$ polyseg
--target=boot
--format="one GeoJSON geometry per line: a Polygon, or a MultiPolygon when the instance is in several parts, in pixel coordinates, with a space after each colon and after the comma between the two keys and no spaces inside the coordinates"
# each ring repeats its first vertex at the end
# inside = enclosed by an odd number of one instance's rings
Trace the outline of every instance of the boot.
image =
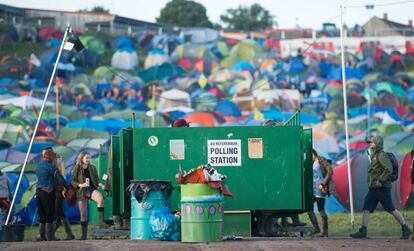
{"type": "Polygon", "coordinates": [[[59,219],[57,219],[53,221],[52,225],[53,229],[52,234],[53,232],[53,240],[58,241],[61,239],[56,238],[56,232],[58,228],[59,228],[61,224],[61,220],[59,219]]]}
{"type": "Polygon", "coordinates": [[[87,221],[83,222],[82,220],[81,225],[81,230],[82,234],[80,240],[87,240],[87,235],[88,225],[87,221]]]}
{"type": "Polygon", "coordinates": [[[64,240],[71,240],[75,239],[75,237],[72,232],[71,228],[70,223],[67,218],[65,218],[62,220],[63,224],[66,234],[66,239],[64,240]]]}
{"type": "Polygon", "coordinates": [[[325,212],[321,212],[322,224],[323,224],[322,229],[322,233],[317,237],[328,237],[328,217],[325,212]]]}
{"type": "MultiPolygon", "coordinates": [[[[410,238],[413,242],[414,240],[414,234],[412,234],[410,238]]],[[[413,225],[413,230],[414,228],[414,223],[413,225]]]]}
{"type": "Polygon", "coordinates": [[[54,234],[54,223],[46,223],[45,226],[45,230],[46,240],[49,241],[55,241],[54,234]]]}
{"type": "Polygon", "coordinates": [[[367,238],[367,227],[363,226],[361,226],[361,227],[358,231],[358,232],[350,234],[350,237],[353,238],[361,239],[363,238],[367,238]]]}
{"type": "Polygon", "coordinates": [[[39,223],[39,241],[46,241],[45,227],[45,223],[39,223]]]}
{"type": "Polygon", "coordinates": [[[109,227],[104,221],[104,208],[102,207],[98,207],[98,220],[99,228],[109,228],[109,227]]]}
{"type": "Polygon", "coordinates": [[[411,229],[410,229],[406,224],[402,226],[402,234],[401,239],[408,239],[413,233],[411,229]]]}
{"type": "Polygon", "coordinates": [[[317,234],[321,232],[320,227],[319,227],[317,218],[314,212],[312,211],[313,212],[308,212],[308,215],[311,222],[314,228],[314,234],[317,234]]]}
{"type": "Polygon", "coordinates": [[[298,214],[293,215],[291,216],[292,222],[293,223],[287,225],[294,227],[299,226],[304,226],[307,224],[305,223],[300,221],[299,218],[298,214]]]}

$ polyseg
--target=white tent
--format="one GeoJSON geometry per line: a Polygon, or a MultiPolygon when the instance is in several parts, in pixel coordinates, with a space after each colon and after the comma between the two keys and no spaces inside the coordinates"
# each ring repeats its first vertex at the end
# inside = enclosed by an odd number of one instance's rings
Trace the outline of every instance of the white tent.
{"type": "MultiPolygon", "coordinates": [[[[8,98],[10,99],[0,100],[0,105],[12,104],[13,105],[21,107],[24,109],[29,109],[33,106],[37,107],[41,107],[43,102],[43,100],[29,96],[20,96],[22,97],[8,98]]],[[[55,105],[51,102],[48,102],[48,100],[45,105],[46,106],[52,106],[55,105]]]]}
{"type": "Polygon", "coordinates": [[[182,108],[184,107],[191,108],[191,100],[190,96],[187,92],[181,91],[177,89],[171,89],[171,90],[163,92],[160,97],[160,101],[157,107],[157,110],[163,112],[166,110],[171,110],[171,108],[178,107],[182,108]]]}
{"type": "Polygon", "coordinates": [[[139,58],[136,52],[134,51],[127,51],[117,50],[112,57],[111,62],[111,66],[117,69],[126,70],[132,70],[139,65],[139,58]]]}

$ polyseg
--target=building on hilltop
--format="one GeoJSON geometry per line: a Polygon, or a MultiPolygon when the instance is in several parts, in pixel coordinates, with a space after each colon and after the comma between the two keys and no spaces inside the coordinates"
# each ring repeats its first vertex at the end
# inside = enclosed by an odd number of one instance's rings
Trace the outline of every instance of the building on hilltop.
{"type": "Polygon", "coordinates": [[[414,30],[412,20],[409,20],[407,24],[404,24],[388,20],[388,14],[384,12],[383,18],[379,18],[375,16],[370,19],[367,23],[363,25],[365,36],[414,36],[414,30]]]}
{"type": "Polygon", "coordinates": [[[20,8],[12,6],[0,4],[0,18],[5,23],[16,25],[22,25],[36,27],[45,27],[47,26],[55,28],[59,30],[63,30],[67,23],[70,23],[73,29],[77,29],[83,31],[88,31],[88,30],[105,32],[113,34],[136,34],[145,31],[152,31],[156,33],[163,32],[169,32],[173,30],[171,26],[155,23],[138,20],[108,13],[85,12],[75,11],[68,11],[50,10],[27,8],[20,8]]]}

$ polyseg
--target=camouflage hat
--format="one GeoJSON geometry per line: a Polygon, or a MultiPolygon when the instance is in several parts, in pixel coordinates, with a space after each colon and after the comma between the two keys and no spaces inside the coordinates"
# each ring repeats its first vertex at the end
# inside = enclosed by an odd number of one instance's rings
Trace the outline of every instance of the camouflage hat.
{"type": "Polygon", "coordinates": [[[371,142],[378,146],[382,146],[384,143],[384,141],[382,137],[378,136],[372,136],[370,140],[366,141],[369,143],[371,143],[371,142]]]}

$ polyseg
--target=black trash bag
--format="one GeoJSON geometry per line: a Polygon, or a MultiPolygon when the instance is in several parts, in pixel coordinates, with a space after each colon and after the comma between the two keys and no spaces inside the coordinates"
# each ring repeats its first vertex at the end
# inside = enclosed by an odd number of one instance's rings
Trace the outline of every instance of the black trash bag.
{"type": "Polygon", "coordinates": [[[148,180],[143,180],[141,181],[131,181],[131,184],[128,186],[127,191],[136,198],[136,200],[140,203],[144,200],[145,200],[147,196],[150,191],[158,191],[162,192],[166,199],[170,197],[172,193],[173,187],[170,181],[148,180]]]}

